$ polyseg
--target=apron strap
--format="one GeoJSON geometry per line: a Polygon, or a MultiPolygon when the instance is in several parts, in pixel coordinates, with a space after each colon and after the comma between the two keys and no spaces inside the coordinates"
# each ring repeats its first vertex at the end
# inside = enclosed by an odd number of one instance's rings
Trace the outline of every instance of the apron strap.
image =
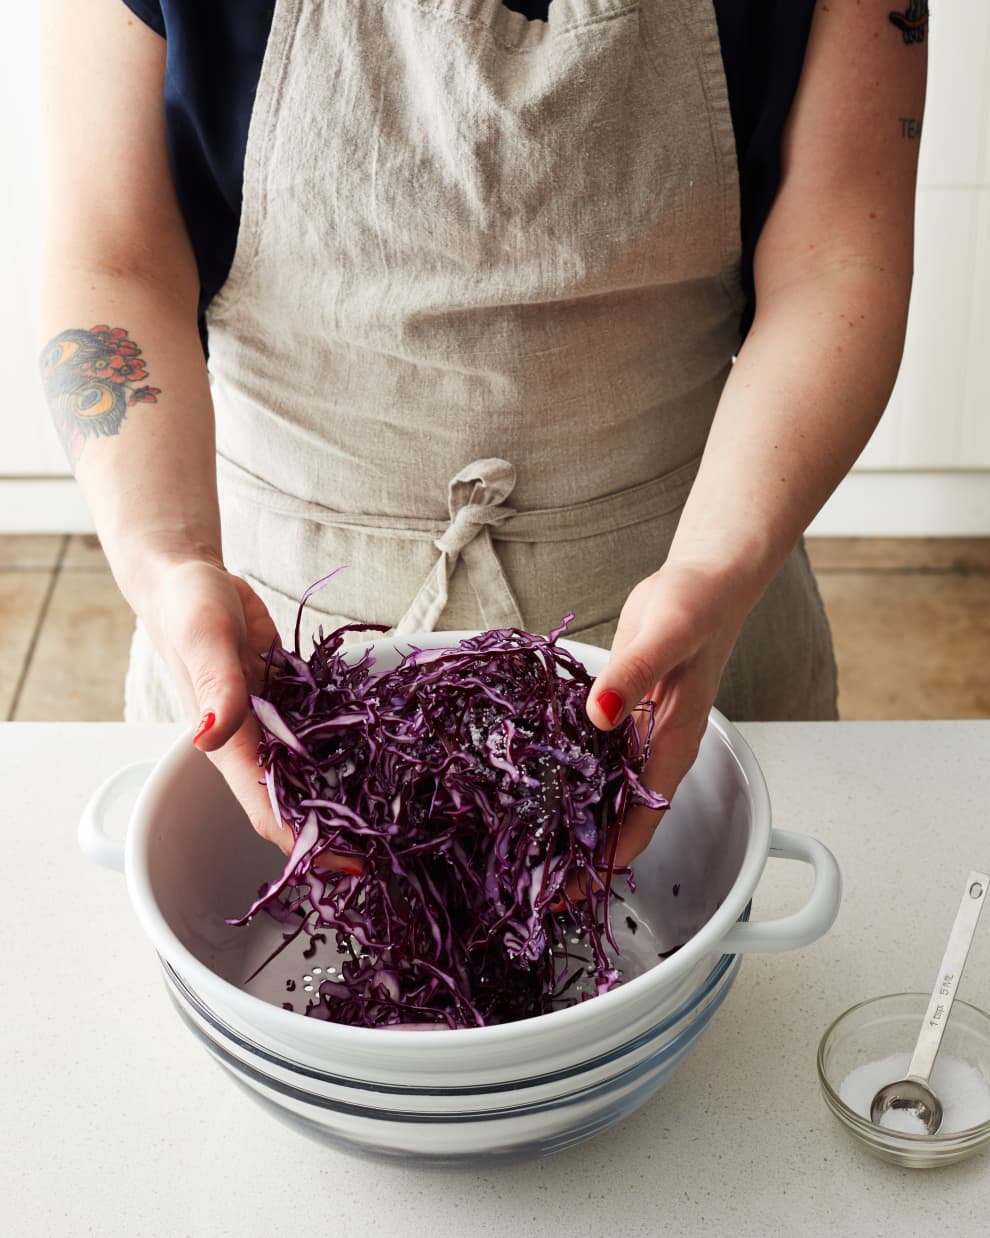
{"type": "Polygon", "coordinates": [[[441,555],[393,631],[396,636],[433,630],[447,604],[449,582],[459,560],[463,560],[485,628],[524,627],[521,612],[493,545],[490,528],[515,516],[515,510],[503,505],[514,487],[516,478],[513,465],[506,460],[493,458],[474,462],[459,471],[449,484],[448,508],[451,520],[446,530],[433,542],[441,555]]]}

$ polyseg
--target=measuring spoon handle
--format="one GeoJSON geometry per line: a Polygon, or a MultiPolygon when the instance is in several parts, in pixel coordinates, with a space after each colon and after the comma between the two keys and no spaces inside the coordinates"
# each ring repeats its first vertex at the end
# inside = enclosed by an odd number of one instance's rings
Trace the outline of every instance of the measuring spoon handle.
{"type": "Polygon", "coordinates": [[[934,988],[907,1072],[908,1076],[923,1082],[927,1085],[941,1042],[990,883],[990,875],[974,871],[968,876],[961,904],[957,913],[942,960],[934,988]]]}

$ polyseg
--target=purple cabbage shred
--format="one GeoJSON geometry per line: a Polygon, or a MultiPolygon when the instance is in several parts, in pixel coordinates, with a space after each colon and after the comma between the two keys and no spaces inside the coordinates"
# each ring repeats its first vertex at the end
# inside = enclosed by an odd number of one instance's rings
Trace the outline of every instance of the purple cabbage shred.
{"type": "Polygon", "coordinates": [[[265,687],[251,702],[264,735],[258,752],[273,806],[296,840],[282,875],[264,890],[238,924],[264,909],[282,924],[286,944],[303,932],[309,939],[304,957],[312,958],[321,939],[333,942],[336,970],[319,984],[305,1012],[311,1017],[365,1027],[433,1024],[453,1028],[496,1024],[530,1017],[611,988],[621,976],[609,916],[612,880],[630,871],[614,866],[617,825],[630,803],[663,809],[667,802],[640,783],[653,722],[650,714],[643,742],[632,718],[612,733],[598,731],[584,709],[592,676],[559,642],[570,616],[547,637],[512,629],[489,631],[448,648],[410,648],[396,668],[376,672],[373,649],[343,651],[347,632],[384,630],[352,624],[316,638],[308,660],[299,654],[299,624],[293,653],[277,645],[268,653],[265,687]],[[331,871],[313,863],[332,851],[362,873],[331,871]],[[587,898],[571,897],[568,888],[584,887],[587,898]]]}

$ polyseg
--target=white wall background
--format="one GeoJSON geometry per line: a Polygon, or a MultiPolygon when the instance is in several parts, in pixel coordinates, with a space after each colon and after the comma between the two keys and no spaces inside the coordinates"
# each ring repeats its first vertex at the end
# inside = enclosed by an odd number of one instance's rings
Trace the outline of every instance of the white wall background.
{"type": "MultiPolygon", "coordinates": [[[[986,0],[932,0],[929,99],[922,146],[917,221],[916,276],[904,363],[886,415],[857,466],[815,522],[813,533],[857,535],[990,535],[990,2],[986,0]]],[[[37,96],[37,6],[31,2],[6,5],[0,52],[0,162],[6,189],[0,196],[0,363],[6,378],[0,409],[0,531],[79,531],[92,527],[45,410],[36,381],[34,329],[41,234],[42,173],[40,123],[37,96]]]]}
{"type": "Polygon", "coordinates": [[[37,304],[37,274],[42,235],[41,219],[42,185],[41,135],[35,67],[38,53],[36,5],[10,5],[4,14],[5,36],[0,42],[0,166],[4,171],[4,191],[0,198],[0,355],[7,378],[7,398],[0,403],[0,474],[65,472],[65,461],[42,408],[35,378],[34,322],[37,304]]]}

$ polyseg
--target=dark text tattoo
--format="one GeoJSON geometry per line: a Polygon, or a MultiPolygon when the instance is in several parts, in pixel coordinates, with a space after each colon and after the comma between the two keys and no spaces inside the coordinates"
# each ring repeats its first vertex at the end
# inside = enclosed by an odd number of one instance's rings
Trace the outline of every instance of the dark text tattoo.
{"type": "Polygon", "coordinates": [[[160,389],[142,384],[147,377],[147,369],[139,347],[129,338],[126,328],[98,325],[88,329],[70,329],[62,332],[43,348],[39,363],[44,390],[56,426],[70,463],[74,468],[88,436],[111,436],[119,433],[128,408],[136,404],[157,402],[160,389]]]}
{"type": "Polygon", "coordinates": [[[905,44],[924,43],[926,36],[929,19],[928,0],[908,0],[907,6],[904,11],[893,11],[889,13],[889,20],[901,33],[905,44]]]}
{"type": "Polygon", "coordinates": [[[903,117],[898,117],[901,137],[911,141],[920,140],[922,133],[922,128],[923,122],[921,118],[903,117]]]}

